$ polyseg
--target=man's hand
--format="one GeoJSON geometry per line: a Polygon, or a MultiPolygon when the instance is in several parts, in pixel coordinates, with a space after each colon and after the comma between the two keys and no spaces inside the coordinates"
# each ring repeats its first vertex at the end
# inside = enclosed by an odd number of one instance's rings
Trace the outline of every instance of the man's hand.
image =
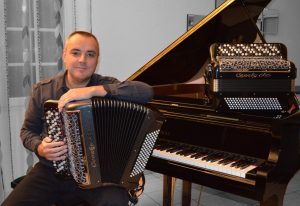
{"type": "Polygon", "coordinates": [[[76,100],[79,100],[88,99],[94,96],[105,96],[107,93],[103,87],[104,86],[90,86],[92,87],[87,87],[71,89],[63,95],[61,97],[58,102],[58,106],[59,112],[61,112],[63,107],[69,102],[76,100]]]}
{"type": "Polygon", "coordinates": [[[37,150],[39,155],[47,159],[48,160],[55,161],[62,160],[66,159],[67,151],[67,146],[65,142],[61,141],[53,142],[49,137],[45,137],[40,145],[39,145],[37,150]]]}

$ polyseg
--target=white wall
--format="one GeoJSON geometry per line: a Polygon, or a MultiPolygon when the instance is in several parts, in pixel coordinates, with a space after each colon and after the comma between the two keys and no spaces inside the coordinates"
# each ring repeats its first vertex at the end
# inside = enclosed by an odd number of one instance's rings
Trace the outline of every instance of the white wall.
{"type": "Polygon", "coordinates": [[[199,14],[206,15],[214,9],[214,0],[130,0],[124,1],[120,0],[110,1],[98,0],[92,2],[92,29],[94,34],[99,38],[101,46],[101,57],[99,73],[106,75],[114,76],[123,81],[146,63],[167,46],[175,40],[186,31],[187,14],[199,14]]]}
{"type": "Polygon", "coordinates": [[[270,9],[275,9],[279,11],[279,18],[278,35],[267,35],[265,39],[269,42],[279,42],[283,43],[287,46],[288,54],[288,58],[293,61],[298,69],[298,73],[296,81],[296,85],[300,85],[300,47],[300,10],[299,12],[300,6],[300,0],[272,0],[268,7],[270,9]]]}

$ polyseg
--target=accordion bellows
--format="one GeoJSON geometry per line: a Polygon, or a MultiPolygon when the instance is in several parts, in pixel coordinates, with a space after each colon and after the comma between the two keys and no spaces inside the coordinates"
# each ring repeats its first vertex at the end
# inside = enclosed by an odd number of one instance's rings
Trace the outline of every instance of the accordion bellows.
{"type": "Polygon", "coordinates": [[[133,179],[141,174],[144,170],[152,151],[163,122],[161,115],[157,112],[143,105],[120,100],[100,98],[91,98],[93,99],[72,102],[67,104],[61,113],[57,113],[57,101],[49,100],[45,103],[44,107],[48,130],[48,136],[55,141],[62,140],[67,142],[68,146],[68,157],[66,161],[52,162],[58,174],[67,175],[72,175],[80,187],[85,188],[93,188],[105,184],[117,184],[128,188],[133,179]]]}

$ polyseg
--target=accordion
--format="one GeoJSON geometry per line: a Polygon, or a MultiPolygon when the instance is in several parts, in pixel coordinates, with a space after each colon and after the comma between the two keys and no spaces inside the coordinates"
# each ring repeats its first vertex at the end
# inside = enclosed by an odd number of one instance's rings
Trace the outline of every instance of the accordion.
{"type": "Polygon", "coordinates": [[[262,43],[240,44],[220,44],[216,43],[210,46],[210,52],[211,62],[207,68],[206,75],[210,90],[211,99],[213,99],[214,107],[219,111],[239,111],[249,113],[256,113],[269,115],[279,115],[287,112],[298,104],[295,95],[295,87],[296,69],[293,63],[286,59],[287,54],[286,47],[280,43],[262,43]]]}
{"type": "Polygon", "coordinates": [[[150,156],[163,123],[163,118],[159,113],[143,105],[120,100],[100,98],[93,98],[91,99],[71,102],[66,105],[61,113],[58,112],[56,100],[49,100],[44,103],[44,110],[48,135],[54,141],[65,141],[68,146],[68,154],[66,160],[62,161],[53,161],[53,165],[56,170],[57,174],[63,175],[72,176],[81,188],[94,188],[104,184],[115,184],[123,186],[130,189],[132,185],[133,180],[140,176],[143,172],[150,156]]]}

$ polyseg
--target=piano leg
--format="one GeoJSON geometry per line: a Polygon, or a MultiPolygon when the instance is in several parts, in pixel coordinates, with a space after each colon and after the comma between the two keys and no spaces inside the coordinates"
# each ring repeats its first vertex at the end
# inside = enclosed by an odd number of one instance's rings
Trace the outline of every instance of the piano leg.
{"type": "Polygon", "coordinates": [[[283,205],[284,197],[288,183],[289,182],[284,182],[286,183],[268,183],[267,186],[268,187],[267,191],[272,192],[274,193],[268,197],[264,200],[260,201],[260,206],[281,206],[283,205]]]}
{"type": "Polygon", "coordinates": [[[165,175],[163,175],[163,206],[173,206],[174,204],[174,197],[176,182],[176,178],[165,175]]]}
{"type": "MultiPolygon", "coordinates": [[[[174,196],[176,184],[176,178],[165,175],[163,177],[163,206],[173,206],[174,204],[174,196]]],[[[182,206],[190,206],[191,204],[191,182],[183,180],[182,187],[182,206]]]]}
{"type": "Polygon", "coordinates": [[[261,201],[260,204],[260,206],[282,206],[283,204],[283,197],[278,197],[277,195],[273,195],[273,196],[269,198],[269,199],[265,201],[261,201]]]}
{"type": "Polygon", "coordinates": [[[183,179],[182,192],[182,206],[190,206],[191,204],[191,184],[192,186],[191,182],[184,180],[183,179]]]}

